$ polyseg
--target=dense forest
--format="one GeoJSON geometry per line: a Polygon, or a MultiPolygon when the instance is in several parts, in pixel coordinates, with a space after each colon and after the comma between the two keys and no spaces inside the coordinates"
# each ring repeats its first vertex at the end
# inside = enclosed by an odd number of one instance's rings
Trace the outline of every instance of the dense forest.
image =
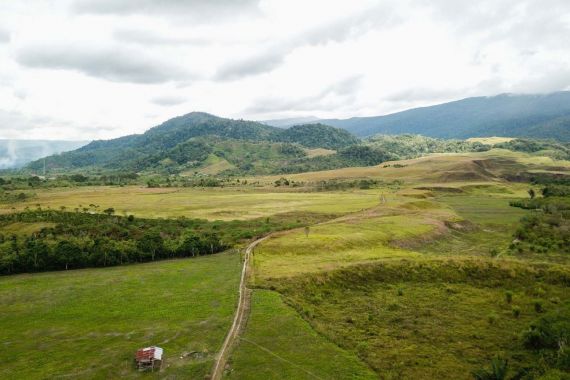
{"type": "Polygon", "coordinates": [[[270,218],[263,218],[245,221],[220,221],[210,222],[205,220],[181,218],[175,219],[147,219],[114,215],[114,209],[99,210],[96,204],[75,211],[42,209],[30,210],[0,216],[0,274],[8,274],[54,270],[64,270],[91,267],[112,266],[180,257],[191,257],[216,253],[232,247],[240,242],[278,230],[300,227],[334,217],[328,214],[294,213],[283,214],[270,218]],[[21,233],[22,227],[33,228],[33,232],[21,233]]]}
{"type": "MultiPolygon", "coordinates": [[[[160,125],[155,127],[140,135],[132,135],[110,140],[95,141],[74,151],[48,157],[45,162],[50,171],[63,171],[67,170],[101,168],[116,170],[135,170],[140,171],[150,169],[158,162],[178,153],[176,161],[181,165],[184,155],[179,154],[186,148],[194,149],[189,158],[192,162],[198,152],[196,145],[188,142],[201,137],[214,137],[221,140],[275,143],[294,143],[306,147],[338,148],[357,143],[358,139],[344,130],[319,124],[296,126],[286,130],[251,121],[226,119],[203,113],[194,112],[189,114],[171,119],[160,125]]],[[[42,171],[44,160],[38,160],[30,164],[28,168],[33,171],[42,171]]],[[[199,154],[198,159],[205,157],[199,154]]]]}

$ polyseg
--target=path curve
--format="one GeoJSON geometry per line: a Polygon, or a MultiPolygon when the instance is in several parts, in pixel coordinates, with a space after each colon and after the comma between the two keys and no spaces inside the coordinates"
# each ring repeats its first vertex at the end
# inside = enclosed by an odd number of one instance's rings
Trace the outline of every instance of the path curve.
{"type": "Polygon", "coordinates": [[[247,311],[249,310],[250,298],[247,293],[247,275],[251,253],[254,248],[260,243],[270,237],[266,236],[251,243],[247,248],[245,252],[245,256],[241,276],[239,288],[239,297],[238,304],[232,325],[219,352],[215,362],[211,376],[211,380],[221,380],[230,350],[239,334],[246,317],[247,311]]]}

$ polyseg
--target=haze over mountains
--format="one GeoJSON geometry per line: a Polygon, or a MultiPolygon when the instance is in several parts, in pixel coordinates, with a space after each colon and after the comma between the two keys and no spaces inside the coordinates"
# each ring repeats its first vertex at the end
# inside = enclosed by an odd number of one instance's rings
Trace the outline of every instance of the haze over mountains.
{"type": "Polygon", "coordinates": [[[76,149],[88,143],[87,141],[69,141],[47,140],[0,140],[0,169],[10,169],[22,167],[31,161],[47,156],[76,149]]]}

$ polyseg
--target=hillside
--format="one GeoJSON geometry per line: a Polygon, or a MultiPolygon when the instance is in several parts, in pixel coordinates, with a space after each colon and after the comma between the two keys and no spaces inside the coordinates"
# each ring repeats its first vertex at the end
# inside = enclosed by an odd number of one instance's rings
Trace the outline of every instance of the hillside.
{"type": "Polygon", "coordinates": [[[71,141],[49,140],[0,140],[0,169],[10,169],[22,167],[28,163],[42,157],[67,151],[74,150],[86,144],[86,141],[71,141]]]}
{"type": "MultiPolygon", "coordinates": [[[[116,139],[95,141],[75,151],[48,157],[46,161],[49,170],[61,171],[86,168],[95,169],[130,170],[141,171],[163,166],[178,170],[200,166],[200,162],[205,160],[211,152],[221,159],[228,155],[232,156],[232,150],[239,141],[243,142],[247,141],[255,150],[265,144],[264,150],[290,150],[285,155],[290,158],[300,158],[305,155],[301,147],[291,147],[291,143],[310,148],[330,148],[335,149],[358,143],[358,139],[344,130],[319,124],[298,126],[285,130],[252,121],[227,119],[204,113],[194,112],[171,119],[149,130],[143,134],[126,136],[116,139]],[[215,141],[194,140],[206,137],[215,137],[215,141]],[[288,146],[282,149],[279,144],[288,146]],[[227,140],[223,145],[221,140],[227,140]]],[[[43,168],[43,160],[39,160],[29,165],[29,169],[37,171],[43,168]]],[[[244,151],[243,162],[251,162],[254,157],[244,151]]]]}
{"type": "Polygon", "coordinates": [[[549,138],[570,142],[570,92],[557,92],[545,95],[516,95],[506,94],[490,97],[475,97],[428,107],[418,108],[383,116],[365,117],[356,117],[342,120],[338,119],[321,120],[322,123],[343,128],[358,136],[363,137],[379,134],[395,134],[410,133],[441,138],[462,138],[496,136],[542,138],[549,138]]]}

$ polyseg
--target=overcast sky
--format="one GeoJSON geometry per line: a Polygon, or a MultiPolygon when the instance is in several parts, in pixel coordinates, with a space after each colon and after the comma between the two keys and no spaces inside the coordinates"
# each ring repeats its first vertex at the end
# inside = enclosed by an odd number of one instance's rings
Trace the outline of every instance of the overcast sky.
{"type": "Polygon", "coordinates": [[[342,0],[25,0],[1,0],[0,5],[0,138],[97,139],[139,133],[172,117],[194,111],[203,111],[226,117],[261,120],[312,115],[323,118],[377,115],[471,96],[504,93],[539,93],[570,89],[570,1],[566,0],[342,0]]]}

